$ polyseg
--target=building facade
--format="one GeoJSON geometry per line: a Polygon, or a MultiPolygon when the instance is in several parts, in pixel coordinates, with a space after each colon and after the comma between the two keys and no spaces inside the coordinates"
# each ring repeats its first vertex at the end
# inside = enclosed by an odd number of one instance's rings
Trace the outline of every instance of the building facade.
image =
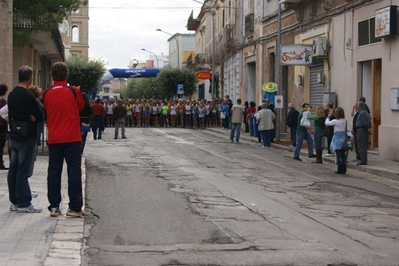
{"type": "Polygon", "coordinates": [[[278,131],[285,134],[285,121],[288,103],[292,101],[298,110],[303,102],[308,102],[313,106],[324,106],[329,101],[344,108],[351,129],[351,113],[353,106],[360,96],[364,96],[371,111],[372,134],[369,143],[370,147],[377,150],[380,156],[387,159],[399,161],[399,140],[393,136],[399,135],[399,88],[399,77],[394,73],[399,62],[397,22],[399,0],[270,0],[266,1],[258,0],[207,0],[193,24],[188,23],[189,29],[196,31],[196,57],[206,59],[196,61],[195,68],[212,61],[212,44],[215,44],[214,62],[215,70],[219,75],[217,86],[219,92],[218,97],[229,95],[234,101],[239,97],[245,101],[254,101],[258,105],[264,98],[263,84],[267,82],[275,82],[279,85],[278,92],[283,98],[282,107],[278,113],[278,131]],[[280,39],[282,46],[299,46],[308,45],[312,60],[310,64],[285,64],[278,45],[280,39]],[[211,31],[213,17],[215,34],[211,31]]]}

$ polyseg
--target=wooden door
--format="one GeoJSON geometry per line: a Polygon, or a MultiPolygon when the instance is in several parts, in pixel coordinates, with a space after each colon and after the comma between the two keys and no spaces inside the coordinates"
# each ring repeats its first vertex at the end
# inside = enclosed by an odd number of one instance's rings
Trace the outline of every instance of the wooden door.
{"type": "Polygon", "coordinates": [[[381,70],[381,59],[377,59],[372,61],[372,103],[371,110],[372,128],[371,143],[371,147],[376,148],[378,147],[378,129],[381,123],[381,70]]]}

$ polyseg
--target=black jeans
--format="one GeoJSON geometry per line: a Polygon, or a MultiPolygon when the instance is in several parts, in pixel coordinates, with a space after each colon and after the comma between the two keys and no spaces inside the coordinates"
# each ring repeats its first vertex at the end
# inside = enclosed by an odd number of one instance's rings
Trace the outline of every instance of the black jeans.
{"type": "Polygon", "coordinates": [[[341,174],[345,174],[346,172],[346,159],[345,150],[343,149],[338,149],[340,150],[335,150],[338,165],[337,172],[341,174]]]}
{"type": "Polygon", "coordinates": [[[80,211],[83,205],[82,185],[81,156],[81,142],[73,142],[71,143],[65,143],[48,145],[49,153],[49,162],[47,179],[48,193],[48,199],[50,203],[49,210],[55,207],[59,207],[61,200],[61,178],[64,160],[65,159],[67,165],[68,185],[69,208],[75,211],[80,211]]]}

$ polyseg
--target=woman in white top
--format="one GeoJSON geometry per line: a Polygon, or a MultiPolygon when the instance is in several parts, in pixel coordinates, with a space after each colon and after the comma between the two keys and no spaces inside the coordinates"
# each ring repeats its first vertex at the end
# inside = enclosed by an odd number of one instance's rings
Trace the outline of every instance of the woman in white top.
{"type": "Polygon", "coordinates": [[[347,148],[347,132],[346,134],[347,128],[347,122],[343,108],[337,107],[335,110],[335,112],[331,109],[325,122],[325,126],[334,126],[334,133],[331,144],[330,149],[332,153],[336,152],[336,156],[338,164],[338,168],[336,174],[346,174],[346,163],[345,152],[347,148]],[[336,119],[331,119],[332,116],[335,116],[336,119]]]}

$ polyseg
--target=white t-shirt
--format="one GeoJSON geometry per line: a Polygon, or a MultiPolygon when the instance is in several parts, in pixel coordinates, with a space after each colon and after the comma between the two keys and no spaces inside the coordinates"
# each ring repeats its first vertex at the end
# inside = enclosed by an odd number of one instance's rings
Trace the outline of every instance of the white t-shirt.
{"type": "Polygon", "coordinates": [[[328,117],[325,121],[325,125],[328,126],[334,126],[334,132],[345,132],[347,127],[346,122],[347,124],[347,120],[345,119],[337,119],[329,120],[329,118],[328,117]]]}

